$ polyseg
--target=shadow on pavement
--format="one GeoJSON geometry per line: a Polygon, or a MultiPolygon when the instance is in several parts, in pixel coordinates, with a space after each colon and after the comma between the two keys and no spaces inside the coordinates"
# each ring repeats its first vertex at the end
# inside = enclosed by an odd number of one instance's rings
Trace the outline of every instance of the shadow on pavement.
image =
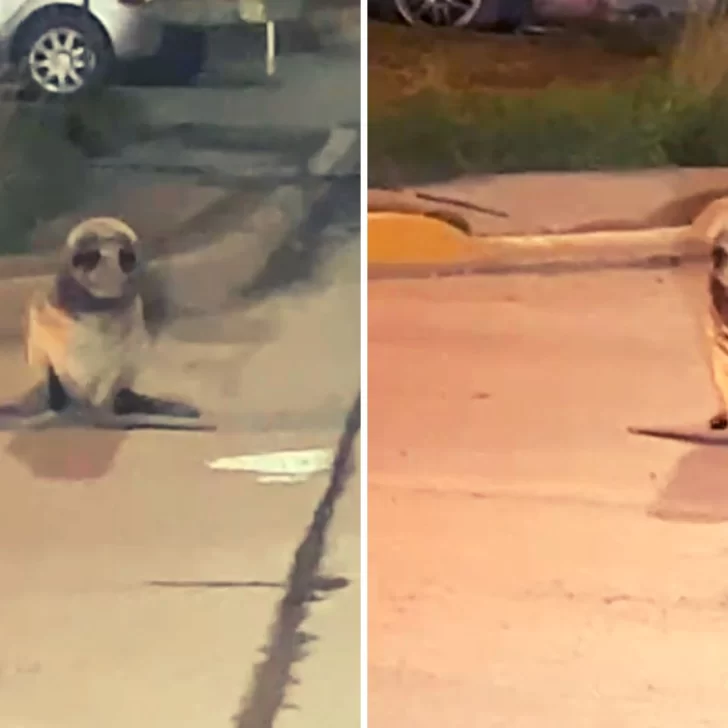
{"type": "MultiPolygon", "coordinates": [[[[159,87],[204,85],[208,77],[229,76],[231,91],[250,85],[257,85],[266,80],[257,72],[263,68],[265,53],[265,27],[242,24],[235,26],[207,29],[195,26],[167,25],[164,30],[161,46],[154,57],[120,63],[115,74],[115,82],[124,86],[159,87]],[[241,76],[240,69],[247,66],[250,72],[241,76]]],[[[277,56],[283,56],[293,53],[309,53],[321,50],[317,35],[313,29],[303,23],[277,23],[277,56]]]]}
{"type": "Polygon", "coordinates": [[[728,521],[728,482],[725,477],[728,472],[728,448],[712,446],[697,447],[679,460],[667,484],[659,494],[655,502],[648,510],[649,515],[664,520],[691,523],[717,523],[728,521]]]}
{"type": "Polygon", "coordinates": [[[252,302],[257,302],[284,289],[299,285],[308,285],[316,283],[316,274],[321,261],[340,247],[347,244],[360,230],[360,206],[359,175],[352,175],[333,184],[329,192],[314,206],[305,220],[271,256],[264,270],[252,284],[241,292],[242,299],[252,302]],[[342,234],[326,234],[327,228],[332,228],[342,234]]]}
{"type": "Polygon", "coordinates": [[[288,687],[295,679],[292,673],[292,666],[307,656],[306,646],[319,638],[303,630],[309,611],[309,602],[322,600],[321,592],[330,592],[347,587],[349,581],[343,577],[325,578],[319,572],[326,548],[327,534],[338,500],[344,492],[353,468],[352,457],[360,429],[361,405],[359,392],[348,413],[336,451],[329,484],[313,515],[312,520],[303,539],[297,548],[288,576],[285,596],[279,604],[276,620],[270,628],[268,641],[264,649],[265,657],[255,668],[252,684],[242,699],[240,710],[233,720],[234,728],[259,728],[273,726],[280,711],[296,707],[286,701],[288,687]]]}
{"type": "Polygon", "coordinates": [[[108,473],[127,433],[90,429],[61,429],[57,430],[20,432],[16,434],[6,448],[7,453],[26,466],[35,477],[52,480],[79,481],[99,480],[108,473]]]}
{"type": "Polygon", "coordinates": [[[281,582],[249,581],[176,581],[152,580],[144,583],[145,586],[152,587],[170,588],[201,589],[199,588],[212,589],[247,588],[280,589],[285,588],[285,584],[281,582]]]}
{"type": "Polygon", "coordinates": [[[181,26],[167,26],[163,34],[161,46],[156,55],[152,57],[118,64],[114,80],[121,85],[149,87],[160,86],[184,86],[191,85],[202,71],[208,56],[208,35],[200,29],[181,26]]]}

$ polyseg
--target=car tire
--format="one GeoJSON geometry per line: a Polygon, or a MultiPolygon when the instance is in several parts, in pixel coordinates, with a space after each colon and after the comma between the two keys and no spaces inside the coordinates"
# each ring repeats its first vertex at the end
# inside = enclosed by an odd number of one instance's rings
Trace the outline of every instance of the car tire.
{"type": "Polygon", "coordinates": [[[114,54],[107,36],[96,20],[82,11],[51,7],[34,16],[19,29],[14,45],[13,59],[20,69],[23,87],[30,96],[70,97],[99,86],[106,80],[113,66],[114,54]],[[48,64],[55,62],[60,65],[57,73],[50,72],[48,64]]]}
{"type": "Polygon", "coordinates": [[[447,14],[450,9],[449,3],[436,3],[429,5],[426,14],[418,15],[410,5],[411,0],[393,0],[394,7],[401,18],[408,26],[421,22],[431,25],[447,27],[467,27],[481,11],[484,0],[468,0],[471,6],[454,18],[447,14]]]}

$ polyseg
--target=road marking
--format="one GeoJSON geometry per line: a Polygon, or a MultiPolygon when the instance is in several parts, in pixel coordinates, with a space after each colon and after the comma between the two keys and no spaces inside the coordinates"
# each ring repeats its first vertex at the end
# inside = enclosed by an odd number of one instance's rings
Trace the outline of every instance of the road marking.
{"type": "Polygon", "coordinates": [[[308,170],[311,175],[318,176],[325,176],[331,174],[337,164],[347,153],[357,140],[358,136],[358,132],[354,129],[342,127],[337,127],[332,129],[326,142],[322,148],[309,160],[308,166],[308,170]]]}

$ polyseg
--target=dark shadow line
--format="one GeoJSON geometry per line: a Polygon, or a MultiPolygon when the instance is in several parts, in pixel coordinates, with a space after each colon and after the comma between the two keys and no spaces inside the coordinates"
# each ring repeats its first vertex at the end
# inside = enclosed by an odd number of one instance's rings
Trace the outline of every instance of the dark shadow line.
{"type": "Polygon", "coordinates": [[[724,431],[710,431],[702,432],[676,428],[644,428],[630,427],[627,431],[633,435],[650,437],[670,440],[693,444],[708,446],[728,446],[728,434],[724,431]]]}
{"type": "Polygon", "coordinates": [[[308,615],[308,602],[314,599],[321,580],[318,573],[325,550],[327,530],[333,516],[336,503],[345,490],[349,475],[354,444],[360,428],[360,392],[347,416],[344,428],[339,440],[328,487],[318,504],[304,538],[296,550],[292,566],[289,572],[286,595],[279,604],[276,618],[269,631],[269,639],[265,650],[266,658],[256,666],[251,687],[241,701],[240,711],[233,719],[234,728],[272,728],[279,712],[285,704],[286,690],[292,680],[291,669],[293,664],[305,656],[304,648],[313,638],[300,630],[308,615]]]}
{"type": "Polygon", "coordinates": [[[345,214],[347,219],[355,220],[358,225],[358,195],[359,175],[355,174],[349,179],[340,178],[329,185],[313,203],[304,220],[288,233],[283,243],[272,253],[258,277],[248,286],[239,291],[241,299],[251,302],[258,302],[273,294],[299,284],[308,284],[314,279],[315,273],[325,253],[333,249],[337,243],[326,238],[324,231],[340,215],[345,214]],[[350,214],[354,212],[352,205],[356,207],[356,214],[350,214]]]}
{"type": "Polygon", "coordinates": [[[443,203],[501,218],[509,218],[510,214],[504,211],[493,208],[485,207],[469,201],[436,194],[417,191],[414,195],[421,199],[429,201],[443,203]]]}
{"type": "Polygon", "coordinates": [[[159,580],[144,581],[144,586],[152,587],[171,588],[184,588],[188,589],[201,588],[218,588],[222,589],[229,588],[268,588],[272,589],[285,588],[284,582],[250,581],[191,581],[159,580]]]}

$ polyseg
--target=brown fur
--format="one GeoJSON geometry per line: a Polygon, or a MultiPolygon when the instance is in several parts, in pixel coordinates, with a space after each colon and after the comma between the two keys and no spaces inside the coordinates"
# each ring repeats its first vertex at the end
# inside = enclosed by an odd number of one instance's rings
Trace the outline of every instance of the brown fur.
{"type": "Polygon", "coordinates": [[[25,351],[27,363],[38,371],[41,381],[25,398],[24,409],[35,410],[34,415],[45,415],[47,410],[64,411],[72,406],[97,425],[114,426],[115,417],[138,415],[197,418],[199,414],[194,407],[137,394],[132,388],[135,375],[148,341],[140,292],[140,283],[143,269],[138,257],[136,233],[122,221],[111,218],[91,218],[71,230],[61,255],[60,269],[50,289],[38,292],[29,303],[25,324],[25,351]]]}
{"type": "Polygon", "coordinates": [[[692,238],[703,241],[708,245],[712,247],[722,233],[728,231],[728,197],[721,197],[710,202],[695,218],[691,224],[690,234],[692,238]]]}
{"type": "Polygon", "coordinates": [[[707,324],[707,332],[710,349],[712,378],[719,405],[717,412],[710,421],[711,429],[726,429],[728,425],[728,231],[722,231],[717,234],[711,253],[711,267],[709,279],[709,314],[707,324]]]}
{"type": "MultiPolygon", "coordinates": [[[[718,403],[717,412],[707,421],[708,429],[716,432],[728,429],[728,198],[724,197],[712,202],[696,217],[691,227],[691,238],[703,241],[710,246],[711,263],[708,281],[709,304],[705,328],[710,356],[711,376],[718,403]]],[[[704,444],[728,445],[728,437],[715,434],[710,436],[704,432],[693,432],[676,428],[633,428],[627,428],[630,433],[704,444]]]]}

